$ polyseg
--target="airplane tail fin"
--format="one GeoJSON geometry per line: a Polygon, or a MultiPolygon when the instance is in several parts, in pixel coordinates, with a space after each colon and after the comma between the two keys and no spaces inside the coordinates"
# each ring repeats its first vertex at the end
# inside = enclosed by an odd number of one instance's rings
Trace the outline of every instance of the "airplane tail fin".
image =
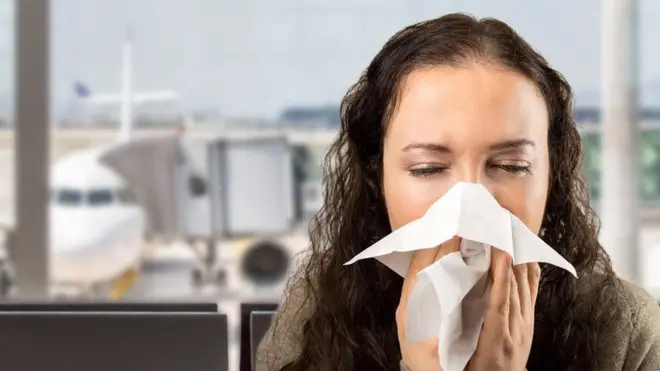
{"type": "Polygon", "coordinates": [[[132,53],[133,31],[131,26],[127,26],[125,33],[125,38],[122,53],[122,87],[120,95],[120,118],[119,141],[131,141],[134,132],[133,111],[133,66],[132,53]]]}
{"type": "Polygon", "coordinates": [[[76,81],[78,82],[75,82],[73,87],[76,97],[82,99],[89,98],[91,95],[91,91],[88,86],[84,83],[80,81],[76,81]]]}
{"type": "Polygon", "coordinates": [[[76,97],[84,101],[89,104],[100,105],[119,104],[119,127],[118,140],[122,142],[129,141],[132,139],[135,126],[133,114],[134,104],[138,104],[158,102],[173,102],[179,100],[179,94],[173,91],[165,91],[135,92],[133,85],[133,65],[132,44],[134,40],[134,33],[132,27],[127,26],[122,51],[121,78],[121,89],[119,93],[93,93],[85,83],[78,81],[74,84],[74,90],[76,97]]]}

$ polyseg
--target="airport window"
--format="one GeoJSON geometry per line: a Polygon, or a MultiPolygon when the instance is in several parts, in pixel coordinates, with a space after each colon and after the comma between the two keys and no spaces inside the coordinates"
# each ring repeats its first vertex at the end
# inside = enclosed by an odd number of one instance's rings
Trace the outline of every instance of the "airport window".
{"type": "Polygon", "coordinates": [[[648,131],[642,136],[641,157],[642,175],[641,179],[642,195],[644,201],[660,201],[660,131],[648,131]]]}
{"type": "Polygon", "coordinates": [[[90,206],[102,206],[110,204],[113,202],[113,192],[109,190],[90,190],[87,196],[87,201],[90,206]]]}
{"type": "Polygon", "coordinates": [[[82,192],[77,190],[67,189],[60,190],[56,190],[54,193],[55,202],[59,205],[66,206],[77,206],[81,204],[83,199],[82,192]]]}
{"type": "Polygon", "coordinates": [[[305,200],[314,201],[321,199],[323,195],[322,196],[322,191],[320,182],[310,181],[308,181],[305,188],[304,195],[305,200]]]}
{"type": "Polygon", "coordinates": [[[309,145],[305,146],[299,146],[294,149],[294,167],[296,174],[296,178],[302,181],[305,180],[320,180],[322,177],[324,157],[327,151],[326,146],[320,146],[309,145]]]}
{"type": "Polygon", "coordinates": [[[600,173],[601,162],[600,155],[601,148],[600,143],[600,133],[591,133],[583,135],[583,173],[589,185],[590,197],[593,202],[600,199],[601,182],[600,173]]]}
{"type": "MultiPolygon", "coordinates": [[[[660,202],[660,131],[655,130],[644,131],[640,138],[640,197],[643,202],[660,202]]],[[[589,186],[592,201],[599,201],[601,194],[601,138],[600,133],[595,132],[583,135],[584,151],[583,170],[589,186]]]]}

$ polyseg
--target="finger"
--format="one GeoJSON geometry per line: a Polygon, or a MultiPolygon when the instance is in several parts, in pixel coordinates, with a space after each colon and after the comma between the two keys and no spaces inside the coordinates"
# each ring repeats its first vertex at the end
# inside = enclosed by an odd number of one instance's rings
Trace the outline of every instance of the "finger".
{"type": "Polygon", "coordinates": [[[516,283],[517,281],[517,295],[519,296],[520,308],[519,312],[522,318],[526,321],[530,319],[533,314],[531,296],[530,285],[528,273],[528,264],[519,264],[521,265],[514,266],[513,270],[516,283]]]}
{"type": "Polygon", "coordinates": [[[503,327],[500,330],[508,329],[508,319],[509,315],[511,280],[510,257],[504,252],[492,247],[491,252],[491,273],[493,281],[489,303],[488,317],[485,322],[498,327],[503,327]]]}
{"type": "Polygon", "coordinates": [[[522,332],[522,324],[521,299],[520,294],[521,286],[526,286],[526,274],[522,279],[524,281],[520,281],[519,275],[516,274],[517,267],[510,268],[511,274],[510,296],[509,317],[509,334],[518,339],[522,332]]]}
{"type": "Polygon", "coordinates": [[[426,340],[411,343],[407,346],[405,351],[402,355],[404,363],[409,370],[438,371],[442,371],[440,365],[438,351],[438,338],[426,340]]]}
{"type": "Polygon", "coordinates": [[[404,280],[403,292],[409,293],[410,291],[417,281],[416,277],[419,272],[444,256],[452,252],[458,251],[460,244],[460,237],[454,237],[454,238],[435,248],[426,249],[414,251],[408,271],[404,280]]]}
{"type": "Polygon", "coordinates": [[[407,328],[406,323],[407,304],[409,296],[417,282],[417,273],[429,265],[432,264],[437,253],[437,248],[418,250],[413,252],[410,264],[405,278],[404,279],[400,300],[395,314],[397,325],[398,336],[400,344],[404,344],[405,342],[407,328]]]}
{"type": "Polygon", "coordinates": [[[403,283],[401,296],[398,310],[405,311],[408,297],[412,291],[417,281],[417,273],[429,265],[432,264],[437,253],[437,248],[418,250],[413,252],[410,265],[403,283]]]}
{"type": "Polygon", "coordinates": [[[434,262],[437,252],[438,248],[429,248],[431,249],[426,249],[414,251],[412,255],[411,262],[407,273],[405,279],[410,284],[414,284],[416,281],[416,276],[419,272],[427,267],[434,262]]]}
{"type": "Polygon", "coordinates": [[[539,288],[541,273],[541,269],[538,263],[527,263],[528,269],[528,279],[530,290],[530,297],[532,313],[532,320],[534,315],[535,306],[539,288]]]}
{"type": "Polygon", "coordinates": [[[435,261],[439,260],[443,257],[451,253],[459,251],[462,238],[456,236],[455,237],[444,243],[439,246],[436,253],[435,261]]]}

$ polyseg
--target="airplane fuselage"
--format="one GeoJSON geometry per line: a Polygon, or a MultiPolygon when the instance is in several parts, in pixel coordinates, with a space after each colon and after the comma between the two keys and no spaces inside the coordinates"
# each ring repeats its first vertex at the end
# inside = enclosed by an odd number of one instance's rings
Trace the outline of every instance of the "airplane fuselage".
{"type": "Polygon", "coordinates": [[[51,205],[50,213],[52,229],[50,240],[51,251],[50,268],[51,280],[56,283],[89,285],[118,277],[128,269],[138,263],[141,257],[144,228],[144,219],[142,211],[136,206],[113,205],[94,207],[83,206],[79,208],[65,207],[51,205]]]}
{"type": "Polygon", "coordinates": [[[50,236],[49,267],[51,282],[55,284],[80,285],[88,286],[113,280],[140,262],[143,250],[143,237],[145,226],[145,215],[132,193],[114,172],[99,160],[105,149],[92,149],[74,153],[57,162],[51,170],[50,236]]]}

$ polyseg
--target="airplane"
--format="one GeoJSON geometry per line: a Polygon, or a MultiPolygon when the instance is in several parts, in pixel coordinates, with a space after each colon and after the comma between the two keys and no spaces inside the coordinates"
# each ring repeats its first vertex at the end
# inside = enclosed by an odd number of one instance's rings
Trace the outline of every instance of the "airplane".
{"type": "MultiPolygon", "coordinates": [[[[133,109],[135,105],[153,102],[174,102],[179,98],[177,93],[170,91],[134,92],[132,84],[132,54],[131,41],[129,36],[123,46],[122,72],[122,87],[120,93],[95,93],[83,81],[73,83],[73,93],[83,103],[97,106],[120,104],[120,127],[115,141],[110,144],[74,152],[56,161],[51,168],[50,236],[49,257],[50,282],[55,286],[72,286],[76,296],[80,293],[96,295],[95,287],[112,283],[111,298],[119,298],[134,282],[148,242],[147,236],[156,219],[161,219],[158,206],[155,214],[152,206],[170,202],[185,204],[174,217],[188,239],[187,244],[195,250],[201,246],[202,266],[192,271],[194,285],[212,282],[225,284],[226,272],[220,267],[216,267],[215,241],[209,240],[214,199],[207,184],[212,177],[207,171],[214,165],[209,161],[209,146],[192,145],[192,137],[187,136],[193,123],[187,121],[181,131],[172,136],[181,145],[186,164],[176,164],[179,177],[167,181],[174,183],[172,191],[158,179],[149,180],[160,189],[149,188],[160,193],[160,201],[143,200],[144,179],[132,180],[136,173],[141,178],[149,175],[141,174],[153,153],[148,145],[143,146],[145,140],[134,138],[133,109]],[[108,161],[108,156],[126,148],[134,152],[124,157],[133,167],[127,171],[108,161]]],[[[289,264],[289,259],[305,242],[297,237],[283,239],[268,234],[235,241],[231,238],[226,242],[234,246],[240,261],[239,269],[245,281],[265,287],[282,280],[289,264]]],[[[303,194],[315,194],[313,203],[305,207],[304,214],[311,214],[317,207],[320,191],[315,187],[304,187],[303,194]]],[[[322,143],[329,139],[322,135],[322,143]]],[[[5,224],[0,214],[0,225],[5,224]]]]}
{"type": "MultiPolygon", "coordinates": [[[[121,88],[120,93],[94,93],[84,82],[76,82],[73,87],[75,95],[83,103],[95,105],[120,105],[120,126],[116,140],[109,144],[73,152],[57,160],[50,168],[50,202],[49,271],[51,287],[74,288],[76,293],[90,294],[101,284],[114,283],[110,296],[117,297],[126,291],[137,275],[137,269],[145,252],[144,233],[147,215],[124,179],[113,169],[101,160],[104,155],[133,140],[133,109],[135,105],[153,102],[173,102],[179,98],[177,93],[172,91],[137,92],[133,91],[132,41],[129,35],[123,45],[121,88]]],[[[14,225],[8,218],[0,218],[5,226],[14,225]]]]}

